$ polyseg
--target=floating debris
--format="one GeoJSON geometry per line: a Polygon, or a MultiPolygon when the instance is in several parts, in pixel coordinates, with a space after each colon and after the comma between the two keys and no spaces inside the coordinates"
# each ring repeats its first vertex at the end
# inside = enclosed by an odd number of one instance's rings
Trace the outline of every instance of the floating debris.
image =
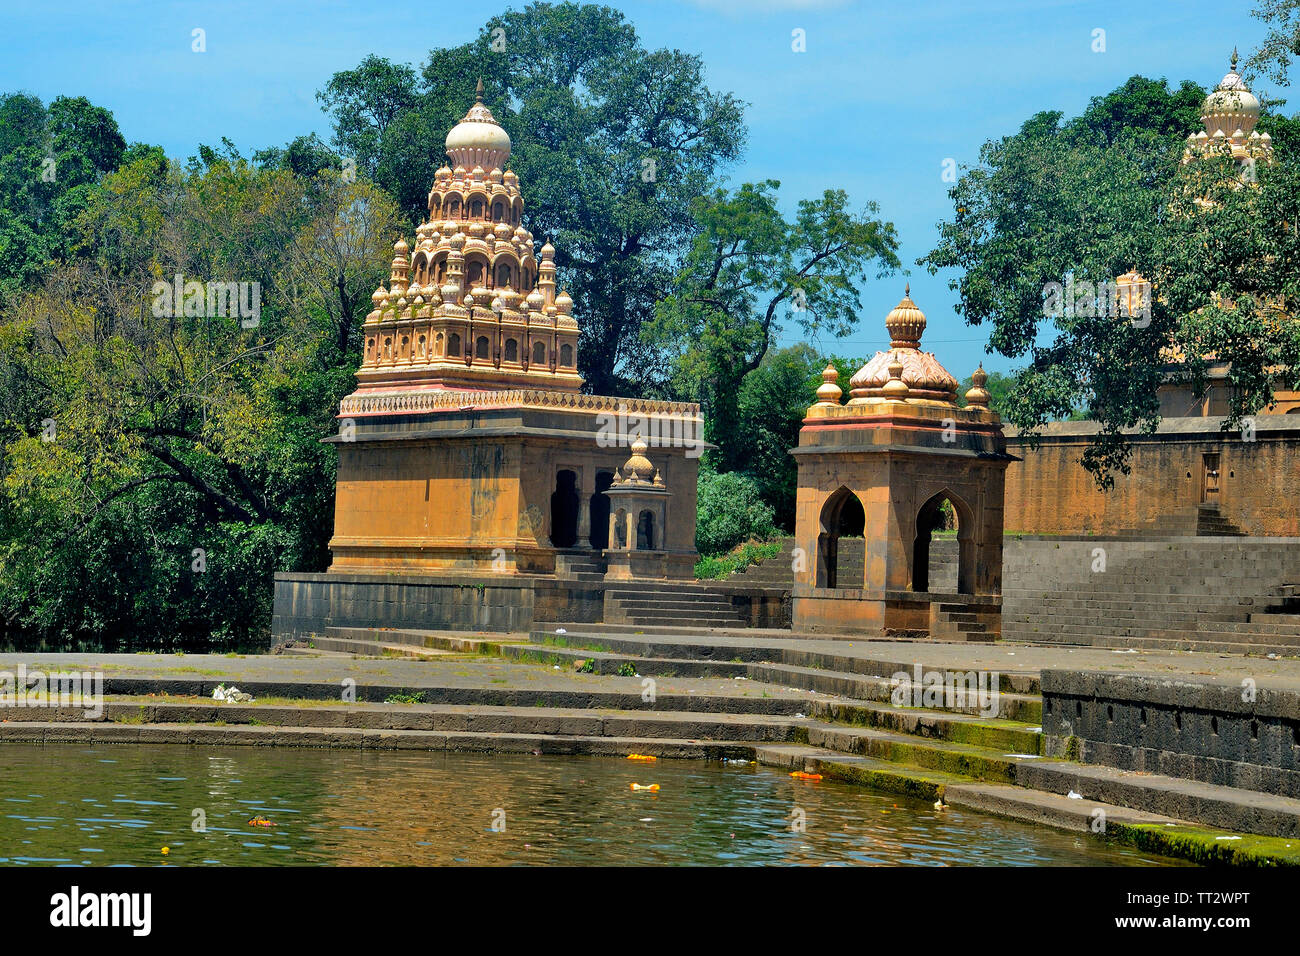
{"type": "Polygon", "coordinates": [[[276,824],[267,818],[261,815],[257,815],[247,821],[249,825],[263,827],[274,827],[276,824]]]}
{"type": "Polygon", "coordinates": [[[634,754],[628,754],[626,759],[640,761],[653,761],[657,760],[657,757],[652,755],[634,754]]]}
{"type": "Polygon", "coordinates": [[[660,785],[656,783],[645,785],[639,784],[634,782],[630,784],[630,789],[634,791],[641,791],[658,792],[660,789],[660,785]]]}
{"type": "Polygon", "coordinates": [[[819,781],[823,779],[821,774],[808,773],[803,771],[792,771],[789,776],[796,779],[819,781]]]}

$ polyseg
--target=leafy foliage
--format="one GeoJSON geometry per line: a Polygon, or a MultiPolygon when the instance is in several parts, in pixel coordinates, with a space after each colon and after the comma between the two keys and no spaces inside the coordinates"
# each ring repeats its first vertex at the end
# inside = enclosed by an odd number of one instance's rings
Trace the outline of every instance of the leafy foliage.
{"type": "Polygon", "coordinates": [[[762,498],[757,484],[750,478],[738,472],[716,473],[708,469],[701,469],[699,482],[696,539],[697,550],[704,555],[716,555],[724,553],[744,541],[753,539],[764,540],[777,534],[772,509],[762,498]]]}

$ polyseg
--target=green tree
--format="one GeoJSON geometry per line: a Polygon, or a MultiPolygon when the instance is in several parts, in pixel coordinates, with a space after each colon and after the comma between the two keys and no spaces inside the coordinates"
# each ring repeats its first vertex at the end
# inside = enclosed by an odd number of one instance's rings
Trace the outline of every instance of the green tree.
{"type": "Polygon", "coordinates": [[[96,182],[120,165],[127,147],[110,112],[81,97],[58,97],[46,108],[37,97],[19,92],[0,96],[0,294],[17,292],[39,282],[51,263],[62,260],[72,233],[71,225],[84,207],[96,182]]]}
{"type": "Polygon", "coordinates": [[[323,565],[336,461],[324,438],[335,430],[332,417],[359,361],[356,316],[379,278],[400,214],[389,198],[365,181],[349,182],[332,169],[304,178],[285,168],[258,169],[229,148],[206,149],[184,169],[148,150],[99,182],[76,221],[75,257],[18,300],[0,324],[0,406],[4,455],[0,486],[0,611],[19,640],[121,646],[176,643],[232,645],[266,640],[273,571],[323,565]],[[257,290],[260,313],[234,315],[210,307],[201,284],[178,305],[162,296],[179,274],[184,282],[247,282],[246,305],[257,290]]]}
{"type": "Polygon", "coordinates": [[[1272,399],[1267,367],[1290,367],[1292,328],[1262,304],[1295,296],[1294,258],[1286,222],[1294,222],[1294,164],[1284,156],[1270,166],[1259,165],[1257,188],[1242,188],[1241,170],[1226,158],[1181,163],[1185,139],[1194,126],[1181,126],[1198,91],[1186,82],[1173,92],[1138,77],[1092,103],[1082,116],[1064,123],[1059,113],[1039,113],[1014,135],[983,146],[978,166],[965,171],[951,192],[955,218],[940,224],[941,241],[920,263],[933,272],[950,267],[959,271],[949,285],[958,293],[957,310],[972,324],[990,324],[990,347],[1008,357],[1030,359],[1002,400],[1002,413],[1031,437],[1045,422],[1084,413],[1101,425],[1083,460],[1104,486],[1127,467],[1127,429],[1153,430],[1159,422],[1157,390],[1170,372],[1170,355],[1190,356],[1189,376],[1204,375],[1198,357],[1210,350],[1231,361],[1239,414],[1253,412],[1272,399]],[[1108,308],[1103,284],[1134,268],[1152,283],[1149,320],[1130,321],[1108,308]],[[1087,292],[1063,312],[1049,306],[1052,283],[1087,292]]]}
{"type": "Polygon", "coordinates": [[[828,189],[819,200],[800,200],[794,220],[787,220],[777,208],[775,180],[756,184],[745,184],[733,193],[719,188],[695,201],[694,214],[701,227],[684,258],[670,292],[657,304],[655,318],[646,331],[648,340],[673,355],[676,387],[682,392],[701,396],[712,441],[719,445],[717,470],[730,471],[744,466],[740,397],[745,376],[758,369],[785,321],[792,321],[806,337],[849,335],[858,323],[859,284],[872,274],[880,278],[898,268],[894,225],[876,218],[877,208],[872,202],[855,214],[844,191],[828,189]]]}
{"type": "Polygon", "coordinates": [[[765,540],[777,534],[772,508],[763,498],[759,488],[752,478],[737,472],[719,474],[706,467],[701,469],[698,492],[696,548],[703,555],[719,555],[750,539],[765,540]]]}

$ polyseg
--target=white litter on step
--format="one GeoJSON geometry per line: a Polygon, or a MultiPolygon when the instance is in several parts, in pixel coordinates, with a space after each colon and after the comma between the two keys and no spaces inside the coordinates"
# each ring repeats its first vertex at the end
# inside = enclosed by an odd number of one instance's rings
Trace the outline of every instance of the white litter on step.
{"type": "Polygon", "coordinates": [[[1112,651],[1112,653],[1119,654],[1135,654],[1138,652],[1134,649],[1128,648],[1130,649],[1117,649],[1112,651]]]}
{"type": "Polygon", "coordinates": [[[1039,759],[1040,755],[1036,754],[1018,753],[1008,753],[1003,756],[1009,758],[1030,759],[1039,759]]]}
{"type": "Polygon", "coordinates": [[[218,685],[214,691],[212,697],[215,700],[226,702],[248,702],[254,699],[252,695],[247,693],[241,692],[237,687],[233,685],[227,688],[223,685],[218,685]]]}
{"type": "Polygon", "coordinates": [[[1076,792],[1071,789],[1066,796],[1070,799],[1083,799],[1082,794],[1076,792]]]}
{"type": "Polygon", "coordinates": [[[556,634],[567,634],[567,630],[564,628],[557,628],[555,631],[556,634]]]}
{"type": "Polygon", "coordinates": [[[1243,837],[1235,835],[1229,836],[1218,836],[1214,839],[1219,840],[1239,840],[1243,837]]]}

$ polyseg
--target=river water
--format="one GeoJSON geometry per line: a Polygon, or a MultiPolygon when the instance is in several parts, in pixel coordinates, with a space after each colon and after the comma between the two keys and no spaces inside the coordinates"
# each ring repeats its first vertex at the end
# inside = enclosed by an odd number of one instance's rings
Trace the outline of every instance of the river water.
{"type": "Polygon", "coordinates": [[[786,864],[934,865],[1171,865],[1168,861],[1086,837],[911,800],[832,781],[805,782],[768,768],[670,760],[642,763],[615,758],[161,745],[0,744],[0,865],[542,865],[786,864]],[[632,791],[632,784],[659,784],[659,791],[632,791]],[[258,815],[274,823],[269,827],[249,825],[258,815]]]}

